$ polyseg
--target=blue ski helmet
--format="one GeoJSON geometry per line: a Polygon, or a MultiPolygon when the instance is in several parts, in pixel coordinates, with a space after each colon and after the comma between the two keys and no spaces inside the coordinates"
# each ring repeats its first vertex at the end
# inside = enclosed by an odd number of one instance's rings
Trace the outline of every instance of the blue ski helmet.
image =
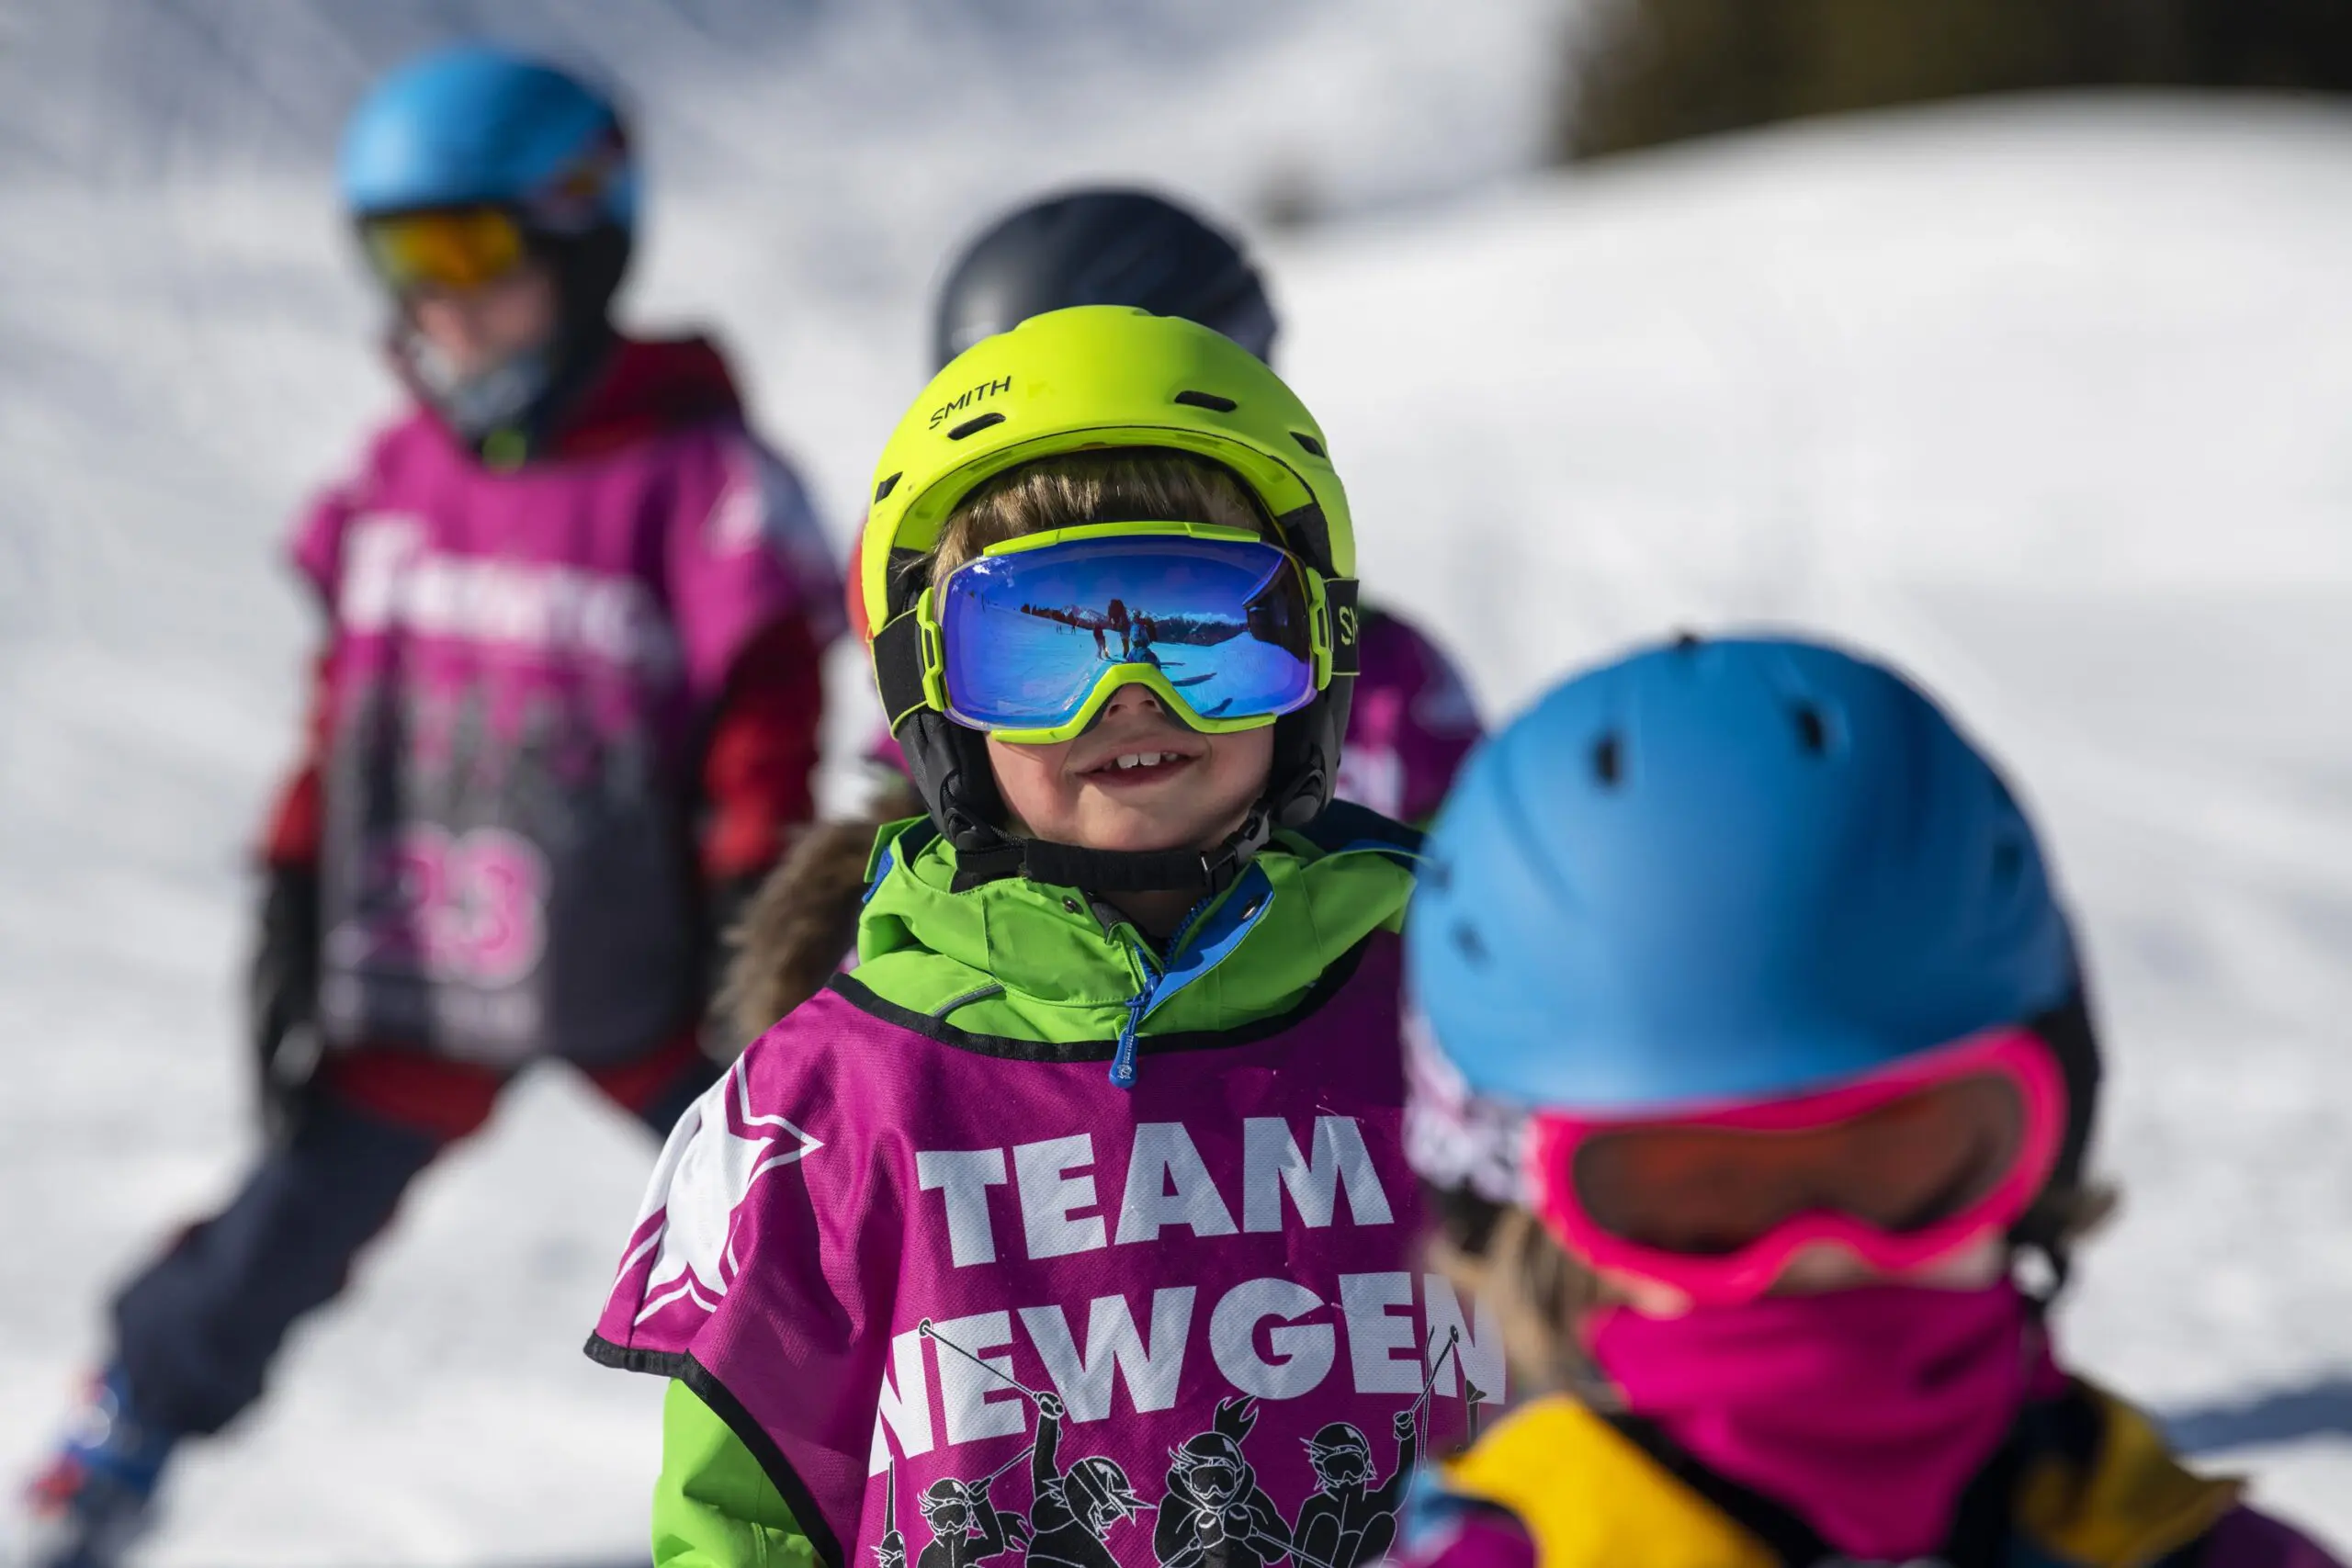
{"type": "Polygon", "coordinates": [[[2077,1173],[2098,1071],[2072,938],[2032,827],[1995,770],[1925,694],[1886,667],[1793,637],[1711,641],[1684,637],[1569,680],[1480,748],[1436,822],[1408,930],[1411,985],[1435,1040],[1476,1095],[1526,1107],[1633,1114],[1800,1092],[1867,1072],[1995,1025],[2036,1022],[2066,1067],[2072,1122],[2059,1179],[2077,1173]]]}
{"type": "Polygon", "coordinates": [[[338,166],[344,204],[356,218],[478,204],[511,208],[533,229],[580,233],[603,225],[631,231],[637,215],[637,180],[619,112],[608,98],[561,70],[493,46],[464,44],[428,54],[390,73],[368,93],[347,124],[338,166]]]}

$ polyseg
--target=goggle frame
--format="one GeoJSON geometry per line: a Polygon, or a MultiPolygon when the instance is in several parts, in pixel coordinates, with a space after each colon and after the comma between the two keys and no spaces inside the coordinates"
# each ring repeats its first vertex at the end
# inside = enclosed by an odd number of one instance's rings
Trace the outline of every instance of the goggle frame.
{"type": "Polygon", "coordinates": [[[1701,1304],[1739,1304],[1760,1297],[1778,1281],[1800,1252],[1825,1245],[1846,1249],[1873,1269],[1892,1276],[1917,1273],[2016,1224],[2040,1195],[2060,1158],[2067,1125],[2065,1077],[2052,1047],[2029,1028],[2011,1026],[1989,1030],[1906,1058],[1860,1079],[1812,1092],[1760,1102],[1695,1108],[1688,1113],[1590,1116],[1540,1110],[1528,1112],[1521,1176],[1532,1206],[1557,1239],[1589,1266],[1667,1285],[1701,1304]],[[1833,1127],[1928,1089],[1988,1071],[2007,1078],[2020,1095],[2024,1119],[2018,1155],[2008,1170],[1985,1194],[1960,1212],[1908,1232],[1888,1232],[1842,1211],[1811,1211],[1792,1216],[1744,1246],[1724,1255],[1673,1252],[1619,1235],[1592,1218],[1576,1187],[1575,1156],[1585,1140],[1644,1127],[1711,1128],[1754,1133],[1811,1131],[1833,1127]]]}
{"type": "Polygon", "coordinates": [[[530,261],[532,253],[528,229],[515,211],[503,204],[482,203],[361,216],[356,221],[360,243],[371,273],[384,288],[401,297],[428,289],[460,294],[489,287],[514,275],[530,261]],[[484,253],[488,259],[474,262],[473,252],[484,253]]]}
{"type": "Polygon", "coordinates": [[[1332,600],[1325,576],[1291,550],[1259,532],[1225,525],[1177,521],[1098,523],[1027,535],[990,546],[923,591],[913,609],[921,649],[922,690],[925,705],[956,722],[1010,744],[1044,745],[1073,740],[1087,731],[1118,690],[1129,684],[1144,686],[1185,728],[1207,735],[1232,734],[1269,727],[1329,689],[1336,663],[1332,600]],[[1156,536],[1250,544],[1282,554],[1298,574],[1306,592],[1314,682],[1312,691],[1298,703],[1275,713],[1213,718],[1199,714],[1158,666],[1131,661],[1107,665],[1071,716],[1053,725],[1011,728],[989,726],[957,713],[948,693],[944,635],[938,608],[939,598],[960,573],[980,562],[1046,549],[1060,544],[1156,536]]]}

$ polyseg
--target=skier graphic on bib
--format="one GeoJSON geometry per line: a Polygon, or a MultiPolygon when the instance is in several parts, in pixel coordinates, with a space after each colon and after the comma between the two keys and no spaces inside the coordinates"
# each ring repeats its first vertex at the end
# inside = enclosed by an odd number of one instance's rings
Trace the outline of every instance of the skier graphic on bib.
{"type": "Polygon", "coordinates": [[[897,1527],[898,1504],[897,1469],[894,1465],[889,1471],[886,1483],[884,1508],[885,1531],[880,1540],[871,1548],[878,1568],[906,1568],[906,1544],[904,1536],[897,1527]]]}
{"type": "Polygon", "coordinates": [[[918,1505],[933,1539],[917,1557],[918,1568],[969,1568],[1028,1540],[1029,1525],[1017,1514],[995,1509],[989,1495],[996,1477],[989,1476],[970,1483],[949,1478],[934,1483],[921,1497],[918,1505]]]}
{"type": "Polygon", "coordinates": [[[1057,1466],[1058,1438],[1065,1408],[1059,1397],[1047,1393],[1038,1398],[1038,1437],[1031,1458],[1035,1496],[1029,1522],[1035,1533],[1026,1554],[1031,1564],[1067,1564],[1070,1568],[1117,1568],[1118,1559],[1106,1543],[1111,1530],[1146,1507],[1118,1463],[1106,1458],[1091,1456],[1076,1461],[1066,1473],[1057,1466]]]}
{"type": "Polygon", "coordinates": [[[1412,1474],[1419,1447],[1414,1411],[1397,1411],[1393,1422],[1396,1446],[1396,1461],[1388,1480],[1375,1486],[1370,1444],[1362,1431],[1345,1421],[1327,1425],[1306,1445],[1317,1479],[1317,1491],[1302,1506],[1294,1538],[1296,1558],[1306,1568],[1352,1568],[1384,1559],[1396,1535],[1396,1518],[1412,1474]]]}
{"type": "Polygon", "coordinates": [[[1290,1555],[1290,1529],[1272,1500],[1261,1486],[1241,1446],[1256,1421],[1256,1399],[1246,1396],[1219,1402],[1211,1431],[1194,1436],[1171,1452],[1167,1492],[1155,1532],[1155,1551],[1163,1568],[1264,1568],[1290,1555]]]}

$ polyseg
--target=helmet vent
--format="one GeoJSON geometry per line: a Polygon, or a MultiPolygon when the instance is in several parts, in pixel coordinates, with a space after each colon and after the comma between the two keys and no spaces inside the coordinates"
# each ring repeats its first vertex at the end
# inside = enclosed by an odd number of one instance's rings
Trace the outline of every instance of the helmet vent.
{"type": "Polygon", "coordinates": [[[1295,431],[1291,433],[1295,441],[1310,456],[1319,459],[1327,457],[1325,448],[1317,439],[1305,433],[1295,431]]]}
{"type": "Polygon", "coordinates": [[[1483,968],[1490,962],[1489,953],[1475,927],[1466,921],[1458,921],[1452,927],[1451,937],[1453,944],[1467,963],[1483,968]]]}
{"type": "Polygon", "coordinates": [[[904,474],[901,472],[889,475],[878,483],[874,493],[874,502],[878,503],[884,500],[892,492],[904,474]]]}
{"type": "Polygon", "coordinates": [[[1602,785],[1613,788],[1620,782],[1622,775],[1622,757],[1619,738],[1613,733],[1604,736],[1593,746],[1592,763],[1595,776],[1602,785]]]}
{"type": "Polygon", "coordinates": [[[960,441],[980,431],[1004,422],[1006,416],[1000,412],[989,412],[977,416],[952,428],[947,433],[947,437],[952,441],[960,441]]]}
{"type": "Polygon", "coordinates": [[[1996,885],[2005,889],[2014,886],[2020,878],[2025,863],[2024,851],[2015,840],[2004,839],[1996,844],[1993,851],[1992,873],[1996,885]]]}
{"type": "Polygon", "coordinates": [[[1818,709],[1809,705],[1802,705],[1795,709],[1792,717],[1801,747],[1808,754],[1817,756],[1826,754],[1827,748],[1827,732],[1826,721],[1818,709]]]}
{"type": "Polygon", "coordinates": [[[1230,412],[1238,406],[1234,400],[1212,393],[1188,389],[1176,394],[1172,400],[1178,404],[1201,408],[1218,412],[1230,412]]]}

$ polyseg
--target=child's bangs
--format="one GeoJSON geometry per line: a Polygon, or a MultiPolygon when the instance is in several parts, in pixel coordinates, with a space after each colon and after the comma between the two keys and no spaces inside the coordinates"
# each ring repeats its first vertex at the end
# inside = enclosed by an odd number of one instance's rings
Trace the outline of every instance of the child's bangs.
{"type": "Polygon", "coordinates": [[[1034,534],[1105,522],[1187,521],[1238,528],[1274,537],[1273,523],[1250,486],[1230,469],[1210,459],[1171,448],[1132,448],[1053,456],[1008,470],[976,488],[948,516],[925,569],[932,582],[992,546],[1034,534]]]}

